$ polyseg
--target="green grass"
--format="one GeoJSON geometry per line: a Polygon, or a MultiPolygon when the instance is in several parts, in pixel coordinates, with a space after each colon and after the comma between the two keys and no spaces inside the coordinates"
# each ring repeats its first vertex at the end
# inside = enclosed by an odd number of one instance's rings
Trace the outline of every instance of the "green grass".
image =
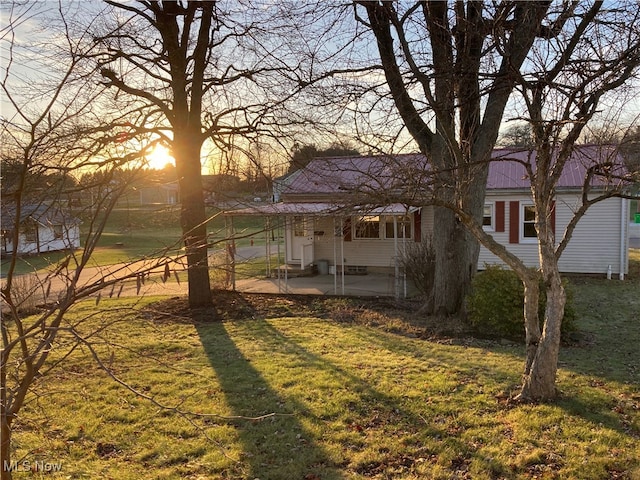
{"type": "MultiPolygon", "coordinates": [[[[587,340],[583,345],[563,348],[558,378],[561,395],[557,403],[537,406],[513,404],[507,400],[518,384],[523,363],[522,346],[482,340],[430,341],[384,331],[385,317],[376,316],[377,329],[349,319],[348,315],[266,318],[247,312],[245,319],[212,323],[200,314],[194,322],[179,310],[168,316],[153,310],[163,306],[152,299],[101,302],[101,313],[88,319],[82,329],[88,332],[100,324],[117,322],[102,333],[98,350],[109,360],[116,375],[138,390],[138,395],[122,388],[98,369],[85,348],[77,350],[63,367],[40,381],[18,421],[15,458],[63,462],[63,478],[171,479],[190,478],[252,479],[365,479],[536,478],[579,479],[640,478],[640,358],[636,353],[640,341],[638,292],[640,279],[625,281],[587,280],[576,285],[578,325],[587,340]],[[254,417],[268,415],[258,420],[180,415],[170,408],[202,414],[254,417]],[[169,408],[160,408],[144,397],[150,397],[169,408]]],[[[74,321],[96,312],[94,303],[81,304],[68,319],[74,321]]],[[[331,301],[344,310],[358,305],[357,300],[331,301]]],[[[389,325],[397,326],[398,319],[388,317],[389,325]]],[[[54,355],[64,355],[60,342],[54,355]]]]}
{"type": "MultiPolygon", "coordinates": [[[[148,206],[115,209],[110,216],[105,229],[91,258],[91,265],[109,265],[128,262],[167,253],[177,253],[182,247],[180,240],[182,236],[179,217],[180,213],[179,206],[148,206]]],[[[250,245],[252,240],[254,245],[264,245],[264,219],[260,217],[235,217],[233,221],[234,231],[238,238],[235,244],[239,247],[250,245]]],[[[67,256],[67,252],[52,252],[42,255],[19,258],[16,268],[17,275],[53,267],[67,256]]],[[[227,230],[224,217],[215,209],[211,208],[207,213],[210,219],[207,226],[210,244],[223,248],[227,230]]],[[[81,227],[81,237],[84,244],[90,222],[90,218],[84,218],[81,227]]],[[[8,268],[8,260],[2,259],[2,273],[8,268]]],[[[82,251],[77,249],[76,254],[81,255],[82,251]]]]}

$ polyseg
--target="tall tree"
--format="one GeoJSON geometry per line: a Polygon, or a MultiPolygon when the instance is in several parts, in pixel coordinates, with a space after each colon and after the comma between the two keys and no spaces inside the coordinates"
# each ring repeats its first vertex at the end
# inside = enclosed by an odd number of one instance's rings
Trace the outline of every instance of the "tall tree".
{"type": "MultiPolygon", "coordinates": [[[[10,479],[12,475],[12,432],[31,391],[51,369],[64,362],[66,354],[52,362],[51,358],[67,346],[72,352],[82,341],[78,328],[82,322],[68,322],[67,313],[78,302],[126,278],[135,279],[139,271],[122,269],[110,277],[86,275],[86,270],[109,215],[119,196],[127,188],[128,178],[115,176],[121,166],[138,159],[145,151],[131,151],[123,155],[115,137],[103,134],[111,127],[99,100],[104,89],[92,80],[92,71],[84,69],[83,59],[87,53],[82,47],[88,32],[72,32],[66,20],[77,14],[77,4],[59,5],[55,9],[43,4],[17,2],[5,7],[0,41],[3,57],[0,86],[3,98],[3,115],[0,121],[0,158],[10,160],[3,163],[2,202],[3,249],[9,259],[3,260],[1,341],[0,360],[0,479],[10,479]],[[34,214],[49,235],[36,241],[46,249],[67,247],[61,261],[40,272],[22,275],[19,268],[19,253],[25,231],[34,231],[34,214]],[[98,169],[102,172],[99,179],[86,187],[92,189],[92,203],[84,213],[71,209],[69,200],[81,194],[84,187],[72,178],[73,173],[98,169]],[[78,227],[74,215],[82,215],[85,220],[82,248],[75,250],[69,233],[78,227]],[[25,36],[32,38],[27,46],[18,40],[25,36]]],[[[35,225],[36,239],[40,226],[35,225]]],[[[129,168],[129,177],[136,173],[129,168]]],[[[142,269],[149,272],[151,264],[142,269]]]]}
{"type": "MultiPolygon", "coordinates": [[[[564,27],[553,31],[553,36],[544,36],[535,42],[526,72],[518,77],[515,98],[522,108],[514,114],[530,125],[532,146],[528,155],[513,155],[506,152],[499,161],[513,161],[521,167],[526,178],[530,179],[535,228],[538,244],[539,268],[537,272],[528,268],[523,260],[493,239],[461,204],[440,204],[452,210],[466,227],[493,253],[500,258],[518,274],[525,287],[524,318],[526,336],[526,356],[522,387],[518,398],[527,401],[547,401],[555,398],[561,327],[566,297],[560,271],[559,262],[581,218],[596,203],[615,197],[630,196],[632,186],[640,177],[638,165],[624,158],[627,148],[608,144],[587,147],[576,144],[590,122],[615,126],[610,130],[618,130],[625,103],[618,103],[619,99],[633,93],[633,82],[640,70],[640,16],[635,2],[619,2],[613,9],[600,2],[582,4],[574,3],[565,13],[564,27]],[[584,172],[583,189],[576,204],[572,206],[573,214],[556,234],[554,213],[560,179],[574,154],[581,158],[579,165],[571,164],[573,174],[584,172]],[[539,274],[543,281],[546,304],[543,321],[538,318],[539,274]]],[[[625,137],[632,138],[633,127],[625,137]]]]}
{"type": "MultiPolygon", "coordinates": [[[[503,116],[520,71],[536,38],[560,28],[571,7],[563,3],[564,10],[550,12],[551,2],[502,2],[498,3],[423,1],[406,4],[381,1],[356,1],[356,17],[375,37],[377,49],[391,97],[404,124],[422,152],[428,157],[434,170],[439,172],[437,196],[446,202],[456,204],[479,221],[482,217],[488,163],[497,138],[503,116]]],[[[460,312],[477,264],[479,244],[465,229],[453,212],[445,208],[436,208],[434,220],[439,234],[433,238],[436,257],[435,278],[430,310],[440,314],[452,314],[460,312]]]]}
{"type": "Polygon", "coordinates": [[[255,132],[260,114],[268,105],[259,101],[250,106],[243,99],[255,96],[252,89],[256,76],[271,69],[258,64],[267,54],[240,48],[240,44],[258,29],[249,13],[241,12],[243,5],[212,1],[142,1],[132,4],[106,0],[113,8],[111,22],[107,22],[106,31],[95,37],[102,50],[97,57],[105,83],[114,89],[124,112],[122,118],[131,123],[129,128],[132,135],[144,132],[152,132],[168,145],[175,160],[181,199],[181,222],[188,264],[189,303],[193,308],[212,304],[207,257],[207,222],[201,172],[201,150],[206,140],[224,143],[227,137],[255,132]]]}

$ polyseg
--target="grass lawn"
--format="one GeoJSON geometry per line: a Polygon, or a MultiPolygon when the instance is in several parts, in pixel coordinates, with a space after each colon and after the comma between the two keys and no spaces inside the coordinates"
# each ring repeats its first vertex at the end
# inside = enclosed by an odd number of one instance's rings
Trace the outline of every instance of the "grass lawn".
{"type": "MultiPolygon", "coordinates": [[[[115,209],[111,214],[106,227],[91,258],[91,265],[109,265],[128,262],[151,256],[167,253],[176,253],[182,248],[179,206],[146,206],[115,209]]],[[[252,244],[261,245],[265,243],[264,232],[264,219],[255,217],[236,217],[233,223],[237,238],[236,246],[246,246],[252,244]]],[[[15,273],[22,274],[52,267],[68,256],[66,252],[50,252],[45,254],[19,258],[15,273]]],[[[211,208],[207,213],[210,219],[208,226],[209,242],[224,249],[225,229],[225,220],[216,209],[211,208]]],[[[90,221],[86,218],[82,225],[84,237],[90,221]]],[[[2,272],[8,267],[8,259],[2,259],[2,272]]],[[[81,255],[82,251],[78,249],[77,254],[81,255]]]]}
{"type": "MultiPolygon", "coordinates": [[[[110,365],[114,374],[137,390],[136,394],[121,387],[98,368],[85,347],[75,351],[63,367],[42,378],[18,420],[14,458],[62,463],[62,471],[41,478],[190,479],[330,480],[335,479],[583,479],[640,478],[640,327],[640,278],[627,281],[584,280],[576,284],[577,319],[585,341],[562,349],[558,384],[562,395],[554,405],[517,405],[508,400],[521,379],[523,346],[498,341],[430,337],[409,309],[393,310],[373,300],[221,294],[219,309],[226,319],[217,323],[210,322],[206,312],[189,313],[182,300],[150,298],[101,302],[99,316],[94,303],[81,304],[68,320],[72,322],[91,315],[80,329],[87,332],[113,321],[96,339],[96,347],[110,365]]],[[[64,355],[61,341],[54,355],[64,355]]]]}

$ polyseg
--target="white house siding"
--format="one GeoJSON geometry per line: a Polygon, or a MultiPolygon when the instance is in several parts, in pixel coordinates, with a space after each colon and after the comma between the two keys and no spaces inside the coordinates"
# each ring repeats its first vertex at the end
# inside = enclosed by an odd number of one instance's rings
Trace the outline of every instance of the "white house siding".
{"type": "MultiPolygon", "coordinates": [[[[78,226],[63,226],[63,239],[56,239],[53,227],[39,225],[38,229],[39,251],[37,242],[27,242],[24,234],[19,235],[19,239],[17,253],[26,255],[77,248],[80,246],[80,235],[78,226]]],[[[13,250],[10,242],[7,248],[8,251],[13,250]]]]}
{"type": "MultiPolygon", "coordinates": [[[[628,273],[627,236],[628,200],[613,198],[594,204],[578,224],[567,247],[561,257],[559,265],[562,272],[573,273],[606,274],[610,264],[612,273],[619,276],[621,260],[621,237],[622,239],[622,264],[624,274],[628,273]]],[[[537,243],[509,243],[510,213],[510,201],[530,202],[532,197],[522,194],[501,194],[488,192],[486,202],[494,204],[498,201],[505,201],[504,232],[490,232],[494,238],[531,267],[539,267],[537,243]]],[[[578,197],[574,194],[562,193],[556,197],[556,237],[558,242],[572,217],[578,197]]],[[[422,212],[422,235],[437,234],[434,230],[432,207],[423,207],[422,212]]],[[[478,264],[480,269],[485,264],[505,264],[481,245],[478,264]]]]}
{"type": "MultiPolygon", "coordinates": [[[[628,273],[628,240],[627,236],[628,222],[628,199],[612,198],[593,205],[579,222],[567,247],[560,259],[560,269],[564,272],[589,273],[606,273],[610,264],[614,274],[620,274],[621,266],[624,274],[628,273]]],[[[556,230],[558,236],[562,235],[566,226],[572,215],[571,207],[575,204],[575,197],[565,196],[559,196],[558,205],[564,203],[563,207],[558,212],[561,222],[557,224],[563,230],[556,230]]]]}
{"type": "MultiPolygon", "coordinates": [[[[568,245],[561,257],[559,264],[561,271],[565,273],[606,273],[610,264],[614,274],[619,274],[621,255],[620,243],[621,219],[621,208],[627,201],[620,199],[609,199],[592,206],[578,224],[568,245]]],[[[531,198],[525,195],[499,195],[488,193],[486,202],[505,201],[505,232],[492,232],[493,237],[531,267],[539,266],[537,243],[509,243],[510,208],[508,203],[512,201],[528,202],[531,198]]],[[[556,239],[560,240],[573,214],[578,197],[574,194],[558,194],[556,201],[556,239]]],[[[479,267],[485,264],[503,264],[503,262],[483,247],[480,248],[479,267]]],[[[627,261],[625,252],[623,264],[624,273],[627,273],[627,261]]],[[[626,232],[622,233],[626,240],[626,232]]]]}
{"type": "MultiPolygon", "coordinates": [[[[338,265],[341,265],[341,255],[343,255],[345,266],[394,267],[395,245],[394,239],[358,239],[354,238],[350,241],[341,242],[341,237],[334,237],[334,219],[329,217],[316,217],[314,229],[317,232],[324,232],[324,235],[315,235],[314,248],[314,259],[319,260],[328,260],[330,265],[334,265],[334,243],[335,245],[335,255],[338,265]]],[[[403,241],[398,239],[398,246],[402,249],[403,241]]],[[[336,224],[339,228],[339,220],[336,220],[336,224]]],[[[413,242],[411,238],[406,243],[413,242]]]]}

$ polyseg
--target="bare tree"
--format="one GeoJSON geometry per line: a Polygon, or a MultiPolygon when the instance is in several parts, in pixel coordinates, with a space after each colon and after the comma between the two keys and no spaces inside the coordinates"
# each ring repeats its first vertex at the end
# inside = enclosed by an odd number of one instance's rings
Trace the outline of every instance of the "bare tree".
{"type": "MultiPolygon", "coordinates": [[[[615,125],[624,107],[616,104],[618,99],[627,97],[640,68],[640,19],[635,2],[618,4],[615,9],[607,9],[602,3],[573,5],[566,29],[556,32],[552,38],[537,40],[528,72],[519,77],[517,90],[524,109],[521,115],[531,126],[533,145],[529,155],[511,160],[521,164],[526,175],[530,179],[540,266],[547,301],[541,330],[537,308],[539,292],[537,274],[526,268],[524,262],[488,235],[470,213],[455,205],[453,209],[465,225],[486,247],[516,271],[525,286],[524,314],[526,334],[526,358],[522,388],[518,398],[527,401],[543,401],[556,397],[556,377],[560,344],[560,330],[566,298],[559,269],[559,261],[569,242],[578,223],[590,207],[598,202],[614,197],[624,197],[630,194],[630,185],[638,180],[640,173],[634,164],[625,161],[616,145],[603,145],[592,149],[583,162],[584,180],[581,196],[561,236],[555,233],[553,216],[558,190],[558,183],[571,157],[586,148],[575,145],[587,126],[597,115],[600,123],[615,125]]],[[[509,160],[508,154],[501,160],[509,160]]]]}
{"type": "MultiPolygon", "coordinates": [[[[52,363],[51,354],[64,335],[73,337],[76,326],[67,320],[67,312],[80,301],[91,296],[100,296],[105,288],[114,293],[116,285],[128,279],[138,280],[151,270],[167,268],[169,259],[161,255],[147,262],[113,268],[109,273],[89,272],[93,253],[114,205],[136,175],[138,169],[130,165],[145,155],[146,149],[125,150],[111,130],[111,124],[101,99],[103,87],[91,81],[92,71],[85,68],[83,48],[86,32],[73,32],[65,19],[76,15],[75,5],[17,4],[6,6],[0,41],[4,58],[0,86],[5,106],[0,124],[2,171],[2,247],[8,261],[3,262],[1,335],[0,372],[1,479],[11,479],[12,429],[28,396],[40,378],[65,359],[65,354],[52,363]],[[18,265],[20,255],[61,250],[62,261],[51,265],[49,270],[21,275],[18,265]],[[91,184],[81,185],[74,176],[82,171],[100,171],[91,184]],[[91,203],[84,210],[77,207],[76,201],[85,190],[91,190],[91,203]],[[45,22],[56,43],[38,29],[29,30],[29,25],[41,26],[45,22]],[[83,217],[84,222],[81,247],[77,217],[83,217]],[[26,44],[19,39],[28,33],[36,37],[26,44]]],[[[71,352],[77,347],[81,339],[77,338],[68,345],[71,352]]]]}
{"type": "MultiPolygon", "coordinates": [[[[550,2],[501,2],[489,5],[479,2],[415,2],[407,5],[390,2],[356,1],[356,18],[374,34],[389,92],[405,127],[440,176],[438,195],[443,201],[457,204],[479,221],[482,216],[488,161],[496,141],[503,116],[520,70],[536,38],[562,26],[563,21],[570,10],[557,12],[550,11],[550,2]]],[[[460,313],[477,264],[479,245],[460,223],[452,211],[437,207],[434,220],[440,233],[434,238],[436,263],[432,311],[442,314],[460,313]]]]}
{"type": "Polygon", "coordinates": [[[281,67],[268,64],[275,58],[252,37],[263,27],[251,11],[252,5],[217,2],[186,1],[142,2],[128,4],[107,0],[111,8],[102,33],[96,35],[96,41],[102,52],[96,58],[100,66],[105,85],[114,89],[123,109],[122,120],[130,122],[133,135],[151,131],[169,147],[175,160],[181,195],[181,221],[188,264],[189,302],[192,307],[210,306],[212,300],[207,262],[207,247],[206,216],[201,173],[201,152],[205,142],[224,146],[233,143],[232,137],[252,134],[258,131],[264,114],[273,104],[256,92],[257,78],[268,76],[281,67]]]}
{"type": "Polygon", "coordinates": [[[501,146],[506,147],[529,148],[533,147],[533,141],[531,128],[529,124],[523,123],[512,125],[506,129],[500,136],[498,141],[501,146]]]}

